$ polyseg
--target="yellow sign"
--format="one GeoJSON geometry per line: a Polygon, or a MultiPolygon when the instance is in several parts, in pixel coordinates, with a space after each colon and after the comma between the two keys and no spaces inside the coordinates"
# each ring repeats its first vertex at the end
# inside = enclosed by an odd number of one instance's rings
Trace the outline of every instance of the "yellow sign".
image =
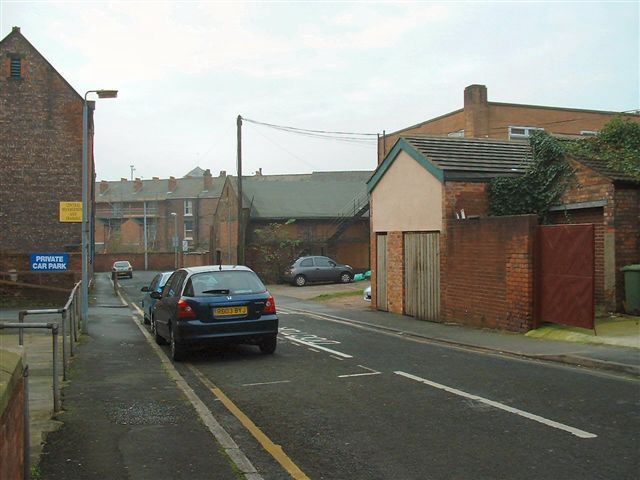
{"type": "Polygon", "coordinates": [[[82,202],[65,202],[61,201],[59,209],[59,221],[63,222],[82,223],[82,202]]]}

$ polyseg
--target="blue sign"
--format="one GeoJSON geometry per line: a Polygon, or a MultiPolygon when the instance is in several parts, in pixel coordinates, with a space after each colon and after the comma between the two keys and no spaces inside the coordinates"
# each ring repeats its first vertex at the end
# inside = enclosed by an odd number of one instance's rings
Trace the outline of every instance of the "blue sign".
{"type": "Polygon", "coordinates": [[[68,269],[69,257],[69,253],[32,253],[30,259],[31,271],[65,271],[68,269]]]}

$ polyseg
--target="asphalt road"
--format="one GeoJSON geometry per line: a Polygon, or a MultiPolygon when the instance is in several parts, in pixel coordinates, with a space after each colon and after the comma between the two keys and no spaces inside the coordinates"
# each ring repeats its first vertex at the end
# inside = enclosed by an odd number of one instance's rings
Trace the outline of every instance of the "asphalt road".
{"type": "MultiPolygon", "coordinates": [[[[175,366],[266,479],[292,478],[282,466],[282,456],[267,453],[269,443],[255,434],[259,430],[271,443],[282,447],[283,454],[310,479],[637,479],[640,468],[640,391],[638,381],[557,365],[548,365],[422,342],[334,322],[317,316],[288,313],[286,297],[277,298],[281,329],[277,352],[270,356],[261,355],[256,347],[241,347],[195,353],[185,362],[175,366]],[[243,426],[237,418],[239,410],[254,426],[243,426]],[[214,392],[222,392],[236,410],[226,406],[214,392]]],[[[133,280],[120,280],[130,299],[140,299],[140,287],[151,279],[149,272],[136,272],[133,280]]]]}

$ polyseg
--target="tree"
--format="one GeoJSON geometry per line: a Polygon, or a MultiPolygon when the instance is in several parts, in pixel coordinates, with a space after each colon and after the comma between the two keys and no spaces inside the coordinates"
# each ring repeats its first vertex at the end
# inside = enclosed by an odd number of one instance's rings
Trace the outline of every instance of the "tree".
{"type": "Polygon", "coordinates": [[[295,220],[291,219],[284,223],[271,223],[262,228],[253,230],[254,239],[249,246],[258,265],[251,266],[258,271],[264,281],[271,282],[278,281],[281,274],[284,270],[297,255],[299,247],[302,242],[298,239],[292,239],[288,234],[285,227],[295,222],[295,220]]]}

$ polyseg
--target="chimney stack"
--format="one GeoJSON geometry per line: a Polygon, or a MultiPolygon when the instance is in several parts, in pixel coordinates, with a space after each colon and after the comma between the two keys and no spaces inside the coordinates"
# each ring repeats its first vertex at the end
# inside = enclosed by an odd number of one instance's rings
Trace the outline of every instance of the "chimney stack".
{"type": "Polygon", "coordinates": [[[109,182],[104,180],[101,180],[99,188],[99,193],[102,194],[108,190],[109,188],[109,182]]]}
{"type": "Polygon", "coordinates": [[[135,178],[134,183],[134,192],[136,193],[142,190],[143,184],[142,180],[139,178],[135,178]]]}
{"type": "Polygon", "coordinates": [[[225,170],[221,170],[219,176],[221,178],[225,178],[226,176],[226,172],[225,170]]]}
{"type": "Polygon", "coordinates": [[[177,186],[177,182],[175,177],[174,176],[170,176],[168,180],[168,191],[170,192],[174,192],[177,186]]]}
{"type": "Polygon", "coordinates": [[[479,85],[475,84],[466,87],[464,91],[464,106],[465,128],[464,136],[474,138],[483,138],[489,136],[489,110],[487,96],[487,89],[485,85],[479,85]]]}
{"type": "Polygon", "coordinates": [[[208,191],[212,189],[213,185],[212,175],[210,169],[206,169],[203,174],[204,186],[203,191],[208,191]]]}
{"type": "Polygon", "coordinates": [[[260,167],[255,173],[256,176],[262,176],[262,168],[260,167]]]}

